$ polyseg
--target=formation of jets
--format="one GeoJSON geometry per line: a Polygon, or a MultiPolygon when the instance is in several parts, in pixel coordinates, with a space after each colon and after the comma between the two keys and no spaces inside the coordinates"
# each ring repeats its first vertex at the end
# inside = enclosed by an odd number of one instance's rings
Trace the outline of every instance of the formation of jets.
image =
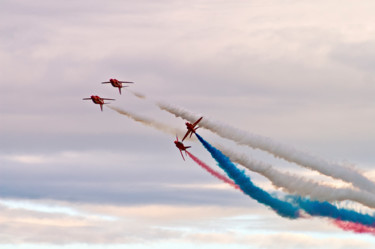
{"type": "MultiPolygon", "coordinates": [[[[106,98],[102,98],[96,95],[93,95],[89,98],[83,98],[83,100],[91,100],[94,102],[92,103],[99,104],[102,112],[103,110],[103,105],[106,104],[110,104],[103,101],[108,100],[112,100],[114,101],[115,99],[106,98]]],[[[122,84],[129,83],[133,83],[135,82],[125,81],[120,81],[116,79],[112,79],[112,78],[107,82],[102,82],[102,84],[108,84],[108,83],[112,84],[113,87],[115,87],[119,88],[119,92],[121,95],[121,88],[126,87],[128,87],[122,84]]]]}
{"type": "MultiPolygon", "coordinates": [[[[185,123],[187,128],[187,131],[182,141],[190,134],[190,138],[192,135],[192,134],[196,132],[196,130],[200,127],[196,127],[200,121],[201,121],[203,117],[200,118],[192,124],[188,122],[185,123]]],[[[180,151],[181,155],[184,161],[185,159],[183,155],[182,151],[185,151],[185,155],[186,153],[186,149],[190,148],[192,146],[185,146],[182,142],[178,140],[178,136],[176,134],[176,141],[174,141],[174,142],[176,146],[180,151]]]]}
{"type": "MultiPolygon", "coordinates": [[[[191,137],[193,133],[196,133],[196,131],[199,127],[197,126],[200,121],[201,121],[203,117],[200,117],[198,120],[193,123],[186,122],[185,124],[187,129],[187,131],[182,140],[183,141],[178,141],[178,137],[176,134],[176,141],[174,141],[175,145],[179,150],[184,161],[185,159],[182,152],[184,150],[186,155],[187,153],[187,149],[192,147],[190,146],[186,146],[182,143],[188,136],[191,137]]],[[[88,98],[83,98],[83,100],[92,100],[94,104],[99,104],[101,109],[102,112],[103,110],[103,105],[108,104],[110,104],[104,101],[109,100],[113,101],[116,99],[108,98],[103,98],[96,95],[92,95],[88,98]]],[[[120,95],[121,93],[121,89],[124,87],[129,87],[125,85],[122,84],[134,83],[135,82],[126,81],[122,81],[115,79],[110,78],[112,79],[108,80],[110,81],[102,82],[102,84],[110,84],[114,87],[118,87],[120,95]]]]}

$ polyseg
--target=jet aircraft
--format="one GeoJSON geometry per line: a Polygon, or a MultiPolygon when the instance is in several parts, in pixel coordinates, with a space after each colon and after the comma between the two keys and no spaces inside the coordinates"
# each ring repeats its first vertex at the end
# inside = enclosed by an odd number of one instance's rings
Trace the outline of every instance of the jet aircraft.
{"type": "Polygon", "coordinates": [[[99,104],[102,112],[103,110],[103,106],[104,104],[108,104],[109,103],[105,103],[104,100],[114,100],[116,99],[102,98],[96,95],[93,95],[89,98],[83,98],[83,100],[92,100],[95,104],[99,104]]]}
{"type": "Polygon", "coordinates": [[[176,146],[180,151],[181,155],[184,161],[185,159],[183,155],[182,151],[185,151],[186,154],[186,149],[190,148],[192,146],[184,146],[184,144],[178,140],[177,134],[176,136],[176,141],[174,141],[174,142],[176,146]]]}
{"type": "Polygon", "coordinates": [[[202,117],[197,120],[197,121],[192,124],[188,122],[185,123],[188,131],[186,133],[182,140],[183,141],[184,141],[186,137],[190,135],[191,138],[192,134],[196,132],[196,130],[200,127],[196,127],[198,123],[202,120],[203,117],[202,117]]]}
{"type": "Polygon", "coordinates": [[[119,88],[119,92],[121,95],[121,88],[125,87],[129,87],[122,84],[127,83],[133,83],[135,82],[125,81],[120,81],[116,79],[112,79],[112,77],[110,80],[106,82],[102,82],[102,84],[109,84],[109,83],[114,87],[115,87],[119,88]]]}

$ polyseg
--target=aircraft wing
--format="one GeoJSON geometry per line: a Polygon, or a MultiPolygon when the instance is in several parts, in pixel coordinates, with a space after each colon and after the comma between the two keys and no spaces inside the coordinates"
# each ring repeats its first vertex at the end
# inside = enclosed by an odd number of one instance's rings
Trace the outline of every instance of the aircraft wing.
{"type": "Polygon", "coordinates": [[[112,82],[102,82],[102,84],[107,84],[112,82]]]}
{"type": "Polygon", "coordinates": [[[183,155],[182,150],[180,148],[180,152],[183,159],[185,162],[185,159],[183,155]]]}
{"type": "Polygon", "coordinates": [[[203,117],[199,118],[194,124],[193,122],[193,127],[194,127],[201,121],[203,117]]]}
{"type": "Polygon", "coordinates": [[[83,98],[83,100],[91,100],[91,98],[83,98]]]}
{"type": "Polygon", "coordinates": [[[107,100],[116,100],[114,99],[106,98],[102,98],[100,99],[107,100]]]}
{"type": "Polygon", "coordinates": [[[133,83],[135,82],[123,81],[118,81],[121,83],[133,83]]]}
{"type": "Polygon", "coordinates": [[[182,140],[183,142],[185,138],[189,135],[191,131],[189,129],[184,136],[182,140]]]}

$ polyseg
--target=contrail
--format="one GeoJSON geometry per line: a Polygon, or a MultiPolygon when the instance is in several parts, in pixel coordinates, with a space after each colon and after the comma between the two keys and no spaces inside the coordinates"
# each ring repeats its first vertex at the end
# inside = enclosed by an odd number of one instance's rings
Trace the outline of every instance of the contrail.
{"type": "Polygon", "coordinates": [[[189,152],[187,150],[186,152],[190,157],[193,161],[194,161],[204,169],[212,175],[219,179],[235,188],[235,189],[239,189],[239,186],[237,185],[231,180],[225,176],[216,171],[206,164],[189,152]]]}
{"type": "MultiPolygon", "coordinates": [[[[209,130],[224,138],[232,140],[241,145],[246,145],[256,149],[260,149],[268,152],[272,154],[276,157],[281,158],[287,161],[292,162],[309,169],[317,171],[323,174],[337,179],[341,179],[352,184],[357,187],[372,193],[375,193],[375,183],[370,180],[353,169],[347,168],[337,164],[326,161],[297,150],[289,146],[276,142],[269,138],[249,133],[238,129],[228,125],[222,124],[218,121],[214,121],[206,117],[204,117],[199,126],[209,130]]],[[[168,104],[157,102],[155,103],[159,108],[184,119],[193,122],[201,116],[193,113],[185,109],[168,104]]]]}
{"type": "Polygon", "coordinates": [[[228,158],[218,150],[212,146],[196,133],[195,133],[197,137],[204,147],[209,151],[212,156],[217,162],[218,164],[226,173],[240,188],[244,193],[259,202],[271,208],[281,216],[293,219],[300,218],[299,209],[291,204],[278,199],[262,189],[254,185],[250,178],[245,173],[245,172],[237,168],[228,158]]]}
{"type": "Polygon", "coordinates": [[[232,162],[237,163],[252,171],[259,173],[267,178],[277,187],[281,188],[291,194],[296,194],[310,197],[312,199],[323,201],[338,201],[351,200],[362,204],[371,208],[375,208],[375,195],[365,191],[355,190],[351,188],[336,188],[321,184],[315,181],[307,179],[303,177],[287,173],[282,172],[278,170],[270,164],[255,160],[250,158],[245,154],[238,153],[222,146],[216,147],[224,154],[230,158],[232,162]]]}

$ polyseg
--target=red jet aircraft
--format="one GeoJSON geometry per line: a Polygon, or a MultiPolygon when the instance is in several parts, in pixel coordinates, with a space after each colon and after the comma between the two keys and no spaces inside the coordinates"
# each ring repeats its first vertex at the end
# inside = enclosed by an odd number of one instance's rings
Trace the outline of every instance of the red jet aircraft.
{"type": "Polygon", "coordinates": [[[92,95],[90,98],[83,98],[83,100],[92,100],[95,104],[99,104],[102,112],[103,110],[103,108],[102,108],[104,104],[108,104],[109,103],[105,103],[104,100],[114,100],[116,99],[102,98],[101,97],[92,95]]]}
{"type": "Polygon", "coordinates": [[[180,151],[182,157],[184,161],[185,159],[183,155],[182,151],[185,151],[186,154],[186,149],[190,148],[192,146],[184,146],[182,142],[178,141],[178,138],[176,134],[176,141],[174,141],[174,142],[176,146],[180,151]]]}
{"type": "Polygon", "coordinates": [[[200,127],[196,127],[195,129],[195,126],[201,121],[203,117],[199,118],[196,122],[192,124],[188,122],[185,123],[188,130],[184,137],[183,137],[182,141],[184,141],[186,137],[190,134],[190,138],[192,135],[192,134],[196,132],[196,130],[200,127]]]}
{"type": "Polygon", "coordinates": [[[102,84],[109,84],[109,83],[114,87],[115,87],[119,88],[119,92],[121,95],[121,88],[125,87],[129,87],[128,86],[124,86],[123,83],[133,83],[135,82],[124,81],[120,81],[116,79],[112,79],[112,78],[107,82],[102,82],[102,84]]]}

